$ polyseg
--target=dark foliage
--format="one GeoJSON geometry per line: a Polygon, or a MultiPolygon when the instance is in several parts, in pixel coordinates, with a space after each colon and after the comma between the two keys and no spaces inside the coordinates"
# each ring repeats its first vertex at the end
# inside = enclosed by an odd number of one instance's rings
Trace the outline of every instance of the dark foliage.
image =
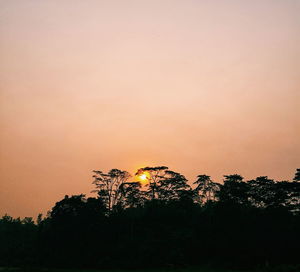
{"type": "Polygon", "coordinates": [[[299,264],[300,240],[300,185],[298,168],[293,182],[272,180],[267,177],[260,177],[245,182],[240,175],[226,175],[222,184],[213,182],[208,175],[199,175],[195,183],[195,189],[190,188],[184,175],[168,170],[166,166],[140,168],[137,175],[147,172],[148,187],[142,188],[139,182],[128,182],[130,175],[125,171],[114,169],[107,174],[100,171],[94,171],[94,182],[98,196],[94,198],[87,198],[83,195],[67,196],[56,204],[44,219],[39,214],[36,224],[31,218],[17,219],[5,216],[0,219],[0,266],[23,266],[87,267],[108,268],[169,267],[207,265],[249,268],[255,266],[266,266],[286,264],[299,264]]]}

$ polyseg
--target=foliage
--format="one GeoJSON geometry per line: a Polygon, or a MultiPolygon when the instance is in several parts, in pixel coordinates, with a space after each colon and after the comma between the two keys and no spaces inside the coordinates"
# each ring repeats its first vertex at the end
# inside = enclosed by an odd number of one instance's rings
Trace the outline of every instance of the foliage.
{"type": "Polygon", "coordinates": [[[100,171],[95,171],[97,170],[92,171],[96,174],[93,175],[94,180],[93,183],[96,187],[96,190],[93,192],[97,192],[99,197],[103,200],[106,205],[107,209],[111,211],[114,205],[121,205],[123,199],[124,193],[123,195],[121,189],[124,183],[130,178],[130,174],[126,171],[122,171],[118,169],[113,169],[106,173],[100,171]]]}
{"type": "Polygon", "coordinates": [[[144,187],[138,182],[130,182],[128,172],[114,169],[106,174],[100,171],[94,171],[94,183],[96,187],[97,197],[86,198],[85,195],[66,196],[55,204],[46,217],[38,216],[36,224],[32,218],[15,219],[5,214],[0,220],[0,266],[24,266],[95,268],[134,268],[199,266],[203,265],[236,268],[264,267],[272,272],[271,266],[286,265],[299,268],[300,236],[300,180],[288,181],[275,181],[265,176],[246,181],[239,174],[225,175],[222,184],[214,182],[208,175],[198,175],[194,190],[189,186],[185,177],[179,173],[170,170],[164,166],[159,167],[146,167],[138,170],[137,175],[147,172],[149,185],[144,187]]]}
{"type": "Polygon", "coordinates": [[[195,189],[196,194],[199,198],[198,202],[199,201],[202,202],[215,201],[217,196],[217,194],[220,188],[220,184],[216,183],[211,180],[210,176],[204,175],[198,175],[197,178],[197,180],[193,183],[197,185],[197,186],[195,189]]]}

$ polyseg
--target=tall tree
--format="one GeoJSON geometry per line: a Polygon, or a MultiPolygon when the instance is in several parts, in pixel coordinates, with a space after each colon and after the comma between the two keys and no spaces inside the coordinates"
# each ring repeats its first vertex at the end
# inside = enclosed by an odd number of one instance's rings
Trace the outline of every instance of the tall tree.
{"type": "Polygon", "coordinates": [[[94,178],[93,184],[96,186],[96,190],[91,191],[93,192],[97,192],[99,197],[104,201],[108,210],[111,211],[114,206],[118,204],[118,205],[122,203],[124,195],[121,189],[123,185],[131,176],[127,171],[123,171],[118,169],[113,169],[106,173],[98,170],[94,170],[93,178],[94,178]]]}
{"type": "Polygon", "coordinates": [[[143,205],[143,204],[145,200],[144,192],[141,191],[141,186],[140,182],[126,182],[128,183],[123,183],[122,186],[120,186],[121,193],[124,197],[124,206],[126,207],[135,208],[143,205]]]}
{"type": "Polygon", "coordinates": [[[280,202],[279,199],[279,194],[280,190],[278,190],[279,188],[274,181],[275,180],[270,179],[266,176],[260,176],[253,180],[248,181],[249,189],[248,196],[251,203],[253,205],[260,208],[265,208],[271,206],[278,206],[276,205],[280,202]]]}
{"type": "Polygon", "coordinates": [[[166,201],[174,200],[178,200],[183,196],[186,191],[190,191],[191,189],[189,185],[187,184],[187,180],[184,176],[179,173],[173,171],[167,170],[166,169],[164,176],[159,180],[157,188],[157,194],[159,199],[166,201]]]}
{"type": "Polygon", "coordinates": [[[167,173],[166,172],[168,169],[168,167],[164,166],[158,166],[156,167],[146,167],[138,169],[138,170],[135,175],[139,176],[145,173],[147,174],[147,177],[149,184],[147,185],[149,189],[148,189],[147,193],[151,200],[152,199],[156,199],[158,196],[158,188],[160,184],[160,181],[165,177],[167,173]]]}
{"type": "Polygon", "coordinates": [[[204,175],[198,175],[197,178],[197,180],[193,183],[197,185],[197,186],[194,191],[195,191],[200,201],[200,202],[204,203],[208,201],[215,200],[216,200],[216,194],[220,187],[220,184],[216,183],[211,180],[210,176],[204,175]]]}
{"type": "Polygon", "coordinates": [[[220,187],[220,191],[217,194],[221,202],[229,202],[244,205],[250,204],[248,202],[248,191],[249,187],[247,183],[243,182],[243,177],[237,174],[232,174],[234,175],[224,175],[224,184],[220,187]]]}

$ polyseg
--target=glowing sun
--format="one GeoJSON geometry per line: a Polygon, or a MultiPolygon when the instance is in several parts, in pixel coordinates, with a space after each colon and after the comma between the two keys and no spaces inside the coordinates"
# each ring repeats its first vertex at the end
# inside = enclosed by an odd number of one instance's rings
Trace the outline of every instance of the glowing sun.
{"type": "Polygon", "coordinates": [[[142,181],[146,181],[147,179],[147,175],[145,174],[143,174],[139,176],[140,180],[142,181]]]}
{"type": "Polygon", "coordinates": [[[145,173],[140,173],[142,174],[138,175],[138,179],[142,185],[145,185],[149,183],[149,174],[147,172],[143,172],[145,173]]]}

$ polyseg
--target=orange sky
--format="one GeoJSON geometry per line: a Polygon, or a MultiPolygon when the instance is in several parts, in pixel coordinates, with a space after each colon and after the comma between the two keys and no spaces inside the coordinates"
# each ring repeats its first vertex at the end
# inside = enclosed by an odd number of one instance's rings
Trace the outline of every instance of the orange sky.
{"type": "Polygon", "coordinates": [[[107,171],[115,167],[132,172],[143,166],[166,165],[193,180],[197,174],[209,174],[218,182],[224,174],[238,173],[248,178],[266,174],[275,179],[291,179],[300,163],[299,135],[300,95],[300,2],[296,0],[223,0],[106,0],[80,0],[1,0],[0,5],[0,79],[1,98],[0,121],[1,125],[0,144],[0,215],[7,213],[13,216],[35,216],[40,212],[44,213],[66,194],[89,193],[92,189],[92,169],[107,171]]]}

